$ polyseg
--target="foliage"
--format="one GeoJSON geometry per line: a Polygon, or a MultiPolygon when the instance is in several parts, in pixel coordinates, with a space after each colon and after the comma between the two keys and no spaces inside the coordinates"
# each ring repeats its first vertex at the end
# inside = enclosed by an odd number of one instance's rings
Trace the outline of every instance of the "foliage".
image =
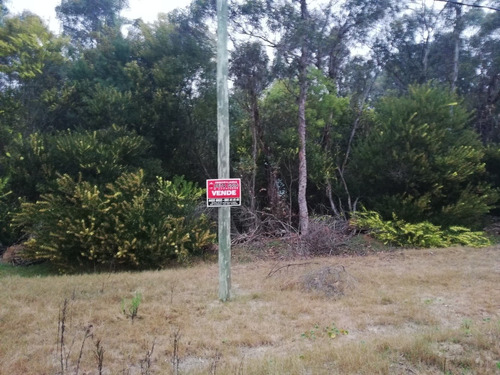
{"type": "Polygon", "coordinates": [[[318,336],[322,335],[334,340],[338,336],[343,335],[347,335],[349,334],[348,330],[343,329],[339,329],[334,322],[332,324],[327,326],[322,329],[319,324],[315,324],[313,329],[310,330],[301,334],[301,338],[306,338],[311,340],[315,340],[318,336]]]}
{"type": "MultiPolygon", "coordinates": [[[[492,143],[485,150],[485,154],[484,159],[488,180],[491,184],[491,185],[497,189],[500,189],[500,144],[496,144],[492,143]]],[[[500,200],[499,200],[496,207],[492,210],[492,214],[496,216],[500,215],[500,200]]]]}
{"type": "Polygon", "coordinates": [[[96,131],[65,131],[48,134],[34,133],[27,137],[18,134],[7,149],[3,161],[7,167],[10,175],[12,188],[18,197],[23,197],[31,201],[37,200],[40,194],[52,192],[57,188],[56,179],[61,175],[66,174],[75,179],[79,178],[101,187],[119,177],[122,173],[135,171],[140,168],[144,168],[149,176],[161,173],[159,162],[147,156],[150,145],[144,138],[122,128],[114,126],[108,129],[96,131]]]}
{"type": "Polygon", "coordinates": [[[60,64],[65,60],[60,52],[65,43],[64,39],[56,37],[50,32],[39,17],[35,15],[27,13],[23,17],[13,18],[8,18],[5,25],[0,28],[0,71],[7,80],[8,84],[24,83],[34,79],[44,73],[49,73],[46,69],[52,64],[60,64]]]}
{"type": "Polygon", "coordinates": [[[135,296],[127,303],[123,298],[121,305],[121,310],[124,315],[130,318],[133,323],[134,320],[138,314],[139,307],[141,303],[142,299],[142,294],[136,291],[135,296]]]}
{"type": "Polygon", "coordinates": [[[384,218],[389,218],[394,211],[402,219],[412,222],[427,221],[441,225],[462,225],[475,228],[481,224],[481,219],[491,209],[498,199],[498,194],[486,181],[483,148],[476,133],[467,126],[470,115],[461,104],[459,99],[446,89],[427,84],[418,86],[411,86],[407,95],[397,97],[391,96],[383,98],[376,108],[376,122],[365,138],[358,142],[354,151],[350,175],[351,184],[357,187],[359,195],[363,197],[367,207],[381,213],[384,218]]]}
{"type": "Polygon", "coordinates": [[[130,90],[131,98],[128,103],[130,125],[140,134],[150,140],[153,145],[150,153],[162,161],[164,168],[173,175],[178,174],[186,175],[189,179],[200,183],[204,180],[200,176],[216,173],[215,156],[217,138],[216,133],[216,97],[214,49],[214,42],[206,26],[193,21],[187,13],[175,12],[168,15],[162,15],[155,24],[138,23],[137,28],[130,33],[129,40],[133,60],[126,64],[124,69],[130,81],[130,90]]]}
{"type": "Polygon", "coordinates": [[[58,191],[42,195],[40,200],[35,203],[23,203],[21,212],[16,215],[14,220],[31,239],[27,242],[26,258],[48,260],[62,269],[72,269],[96,267],[149,268],[161,268],[173,261],[182,262],[199,252],[213,241],[214,236],[210,231],[209,220],[202,214],[198,214],[195,209],[203,190],[179,177],[170,182],[160,178],[151,188],[144,182],[144,172],[140,170],[134,173],[124,173],[113,182],[102,188],[81,179],[75,180],[66,174],[57,179],[58,191]]]}
{"type": "Polygon", "coordinates": [[[0,29],[0,133],[1,138],[0,145],[2,150],[13,132],[22,132],[26,134],[37,129],[50,127],[52,116],[50,104],[52,97],[56,96],[59,87],[64,76],[67,61],[62,52],[66,45],[66,40],[51,33],[38,16],[25,12],[22,16],[14,18],[7,18],[4,25],[0,29]],[[10,135],[7,139],[2,137],[10,135]]]}
{"type": "Polygon", "coordinates": [[[70,36],[76,45],[85,46],[90,47],[95,39],[99,32],[105,31],[106,28],[118,27],[120,25],[119,18],[119,14],[122,9],[126,8],[127,0],[62,0],[60,4],[56,8],[57,17],[60,19],[63,25],[64,34],[70,36]]]}
{"type": "MultiPolygon", "coordinates": [[[[358,200],[390,220],[392,212],[408,222],[428,221],[436,225],[478,227],[498,202],[498,156],[500,92],[499,67],[499,12],[427,2],[410,7],[393,0],[342,0],[332,3],[307,0],[255,0],[233,4],[228,27],[236,42],[230,68],[235,90],[231,94],[232,173],[240,176],[249,194],[244,200],[255,220],[236,218],[237,229],[250,230],[261,227],[262,211],[295,226],[298,221],[297,211],[342,215],[355,209],[358,200]],[[429,84],[429,80],[442,84],[445,89],[429,84]],[[365,46],[361,55],[354,46],[365,46]],[[267,57],[266,48],[275,48],[267,57]],[[375,106],[375,98],[385,98],[375,106]],[[485,151],[479,141],[489,146],[485,151]]],[[[8,14],[4,0],[0,5],[0,176],[9,178],[10,196],[3,198],[1,212],[13,211],[18,196],[31,202],[58,189],[56,178],[65,174],[97,186],[100,192],[121,175],[143,169],[148,184],[155,175],[171,177],[182,174],[199,184],[216,174],[217,146],[214,26],[215,1],[195,0],[191,6],[161,15],[152,23],[125,20],[119,15],[127,6],[127,0],[62,0],[56,10],[63,27],[63,36],[54,35],[39,17],[26,11],[19,15],[8,14]]]]}
{"type": "Polygon", "coordinates": [[[12,235],[12,233],[9,227],[9,219],[11,207],[9,203],[9,196],[12,192],[9,190],[7,190],[8,178],[4,178],[0,177],[0,246],[10,244],[12,235]]]}
{"type": "Polygon", "coordinates": [[[476,247],[483,247],[491,245],[490,241],[483,232],[474,232],[465,227],[454,226],[444,229],[429,222],[414,223],[409,223],[400,219],[394,214],[392,220],[383,220],[380,214],[374,211],[364,211],[356,213],[351,223],[360,230],[367,230],[376,238],[384,243],[399,246],[407,246],[423,248],[436,247],[446,247],[454,245],[460,245],[476,247]]]}

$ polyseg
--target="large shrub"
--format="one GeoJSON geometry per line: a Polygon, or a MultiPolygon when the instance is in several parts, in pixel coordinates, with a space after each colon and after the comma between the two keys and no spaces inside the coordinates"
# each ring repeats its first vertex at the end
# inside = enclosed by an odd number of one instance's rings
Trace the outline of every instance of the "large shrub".
{"type": "Polygon", "coordinates": [[[116,267],[127,268],[161,268],[174,261],[182,261],[211,243],[214,239],[208,220],[204,215],[196,212],[203,190],[179,177],[170,182],[159,178],[150,189],[145,183],[143,170],[133,173],[125,173],[104,188],[99,187],[81,179],[76,181],[68,175],[61,176],[57,181],[58,191],[42,195],[40,200],[35,203],[24,203],[20,212],[15,217],[15,223],[23,228],[30,238],[26,245],[25,256],[33,259],[48,260],[63,269],[116,267]]]}
{"type": "Polygon", "coordinates": [[[42,194],[51,192],[57,189],[57,177],[66,174],[75,179],[80,175],[84,180],[101,187],[110,182],[114,181],[122,174],[128,172],[134,172],[141,168],[147,171],[146,176],[150,178],[161,172],[159,161],[147,156],[151,145],[145,138],[123,128],[113,126],[107,129],[92,131],[85,130],[79,131],[62,131],[51,134],[34,133],[26,137],[19,134],[15,136],[11,144],[7,147],[5,155],[1,161],[10,177],[11,188],[15,196],[25,198],[30,201],[35,201],[42,194]]]}
{"type": "Polygon", "coordinates": [[[408,94],[404,96],[383,98],[376,108],[376,123],[366,136],[356,145],[353,153],[350,177],[351,186],[356,186],[364,204],[369,208],[381,213],[385,219],[389,219],[394,211],[400,218],[410,222],[429,221],[440,226],[460,225],[468,227],[477,227],[499,198],[497,192],[486,182],[485,165],[483,161],[484,151],[477,135],[469,125],[469,114],[456,96],[445,89],[428,85],[410,86],[408,94]]]}

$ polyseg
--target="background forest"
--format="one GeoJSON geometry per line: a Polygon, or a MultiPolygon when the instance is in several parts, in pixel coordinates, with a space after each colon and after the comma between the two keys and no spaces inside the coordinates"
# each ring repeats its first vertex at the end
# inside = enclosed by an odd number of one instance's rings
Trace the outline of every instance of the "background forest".
{"type": "MultiPolygon", "coordinates": [[[[310,232],[310,217],[330,216],[340,220],[356,218],[360,227],[393,224],[406,229],[406,244],[419,245],[420,240],[408,241],[408,231],[442,230],[462,234],[481,229],[498,211],[500,176],[500,7],[499,2],[470,0],[471,6],[441,1],[349,0],[325,2],[306,0],[230,1],[231,149],[232,177],[241,177],[245,196],[242,209],[233,209],[233,230],[248,237],[282,235],[284,231],[298,230],[303,237],[310,232]]],[[[112,264],[128,268],[162,267],[202,252],[214,242],[214,213],[203,209],[205,179],[217,177],[217,146],[215,56],[215,1],[194,0],[189,7],[160,15],[154,24],[121,18],[120,13],[127,5],[125,0],[62,0],[56,10],[64,31],[55,36],[35,13],[9,14],[8,3],[2,0],[0,23],[0,243],[5,246],[25,241],[28,257],[49,260],[63,268],[93,267],[112,264]]]]}

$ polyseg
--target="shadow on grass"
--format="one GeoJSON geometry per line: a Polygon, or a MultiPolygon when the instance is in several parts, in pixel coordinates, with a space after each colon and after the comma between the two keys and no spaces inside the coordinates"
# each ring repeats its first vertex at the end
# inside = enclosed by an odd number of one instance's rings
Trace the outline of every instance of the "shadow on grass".
{"type": "Polygon", "coordinates": [[[27,277],[42,277],[46,276],[57,275],[58,273],[57,269],[54,266],[47,262],[44,263],[24,266],[16,266],[9,264],[0,264],[0,278],[12,276],[27,277]]]}

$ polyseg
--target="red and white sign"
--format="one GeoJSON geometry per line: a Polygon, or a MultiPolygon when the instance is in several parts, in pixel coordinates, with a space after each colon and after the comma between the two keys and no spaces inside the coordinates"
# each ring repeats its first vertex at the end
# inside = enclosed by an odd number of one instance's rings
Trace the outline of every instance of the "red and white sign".
{"type": "Polygon", "coordinates": [[[206,181],[207,195],[207,207],[213,207],[241,206],[241,179],[211,179],[206,181]]]}

